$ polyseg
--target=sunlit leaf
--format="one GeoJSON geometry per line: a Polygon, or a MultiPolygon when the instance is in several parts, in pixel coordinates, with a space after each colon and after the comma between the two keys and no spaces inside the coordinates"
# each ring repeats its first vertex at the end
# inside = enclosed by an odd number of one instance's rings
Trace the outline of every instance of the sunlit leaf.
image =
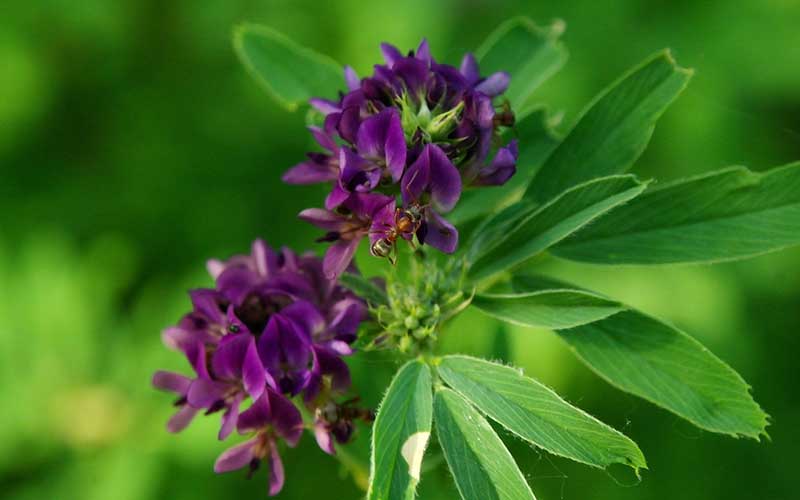
{"type": "Polygon", "coordinates": [[[518,436],[552,453],[601,468],[617,463],[631,466],[636,470],[647,466],[644,457],[636,444],[624,435],[563,400],[553,391],[536,381],[523,375],[520,371],[510,367],[467,356],[445,356],[436,370],[446,383],[490,417],[518,436]]]}
{"type": "Polygon", "coordinates": [[[430,436],[432,413],[432,391],[430,370],[428,366],[418,361],[410,361],[399,370],[389,387],[379,408],[372,432],[372,450],[370,483],[367,498],[371,500],[409,500],[415,498],[415,490],[420,478],[420,470],[424,453],[430,436]]]}
{"type": "Polygon", "coordinates": [[[465,500],[528,500],[535,499],[533,493],[508,450],[492,428],[481,414],[456,392],[446,388],[439,388],[436,393],[434,404],[435,420],[437,435],[461,497],[465,500]]]}
{"type": "Polygon", "coordinates": [[[656,121],[687,84],[692,74],[690,70],[678,67],[668,51],[663,51],[636,67],[607,89],[589,106],[577,123],[537,173],[525,196],[539,202],[546,202],[566,189],[591,179],[624,172],[628,169],[644,150],[653,132],[656,121]]]}
{"type": "Polygon", "coordinates": [[[761,173],[755,173],[739,166],[650,189],[638,198],[566,240],[551,250],[557,255],[575,260],[612,264],[650,264],[723,261],[749,257],[800,243],[800,162],[761,173]]]}
{"type": "Polygon", "coordinates": [[[646,185],[630,175],[622,175],[595,179],[569,189],[550,202],[540,207],[527,208],[528,213],[514,213],[513,225],[507,221],[499,221],[505,225],[511,226],[508,230],[504,229],[493,242],[495,244],[483,252],[470,268],[469,275],[474,279],[479,279],[507,269],[541,252],[613,208],[633,198],[642,192],[646,185]]]}
{"type": "Polygon", "coordinates": [[[570,328],[602,319],[618,312],[625,308],[621,303],[590,293],[578,290],[551,289],[520,293],[498,294],[477,294],[472,301],[472,305],[489,315],[501,320],[521,326],[555,329],[570,328]]]}
{"type": "Polygon", "coordinates": [[[482,73],[486,75],[500,71],[507,71],[511,77],[511,82],[505,94],[515,111],[521,108],[533,91],[562,67],[567,60],[567,51],[557,39],[564,30],[564,22],[559,20],[547,27],[536,26],[529,18],[520,17],[508,20],[491,33],[476,52],[476,56],[479,60],[482,73]]]}
{"type": "Polygon", "coordinates": [[[704,429],[719,433],[757,438],[764,433],[768,418],[751,396],[749,387],[737,373],[698,342],[678,329],[636,311],[624,311],[600,321],[558,332],[588,366],[609,382],[623,390],[639,396],[675,413],[704,429]]]}
{"type": "Polygon", "coordinates": [[[243,24],[234,30],[234,46],[241,61],[250,73],[279,104],[292,111],[312,97],[334,97],[337,91],[344,87],[343,70],[341,66],[329,57],[299,45],[284,35],[266,26],[251,24],[243,24]]]}

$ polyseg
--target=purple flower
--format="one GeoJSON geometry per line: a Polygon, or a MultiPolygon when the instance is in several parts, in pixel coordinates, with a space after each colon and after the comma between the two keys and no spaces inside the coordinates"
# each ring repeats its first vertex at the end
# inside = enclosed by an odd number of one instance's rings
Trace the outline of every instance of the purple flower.
{"type": "Polygon", "coordinates": [[[269,495],[274,496],[280,492],[284,483],[284,473],[283,464],[278,451],[277,438],[281,438],[291,447],[296,446],[303,431],[303,424],[300,412],[287,398],[269,389],[260,397],[254,401],[250,408],[243,412],[238,419],[237,429],[240,434],[256,432],[254,436],[246,441],[227,450],[220,455],[214,466],[215,472],[222,473],[248,467],[249,471],[248,477],[259,468],[262,462],[266,460],[269,467],[269,495]]]}
{"type": "Polygon", "coordinates": [[[337,212],[321,209],[306,209],[300,213],[299,217],[327,231],[320,241],[334,242],[327,251],[323,261],[323,270],[327,278],[334,279],[347,269],[351,262],[360,241],[369,234],[375,220],[385,221],[395,210],[395,198],[378,194],[366,194],[356,193],[347,197],[341,204],[341,210],[337,212]]]}
{"type": "Polygon", "coordinates": [[[176,394],[179,411],[168,421],[168,431],[177,432],[186,427],[197,413],[223,413],[218,439],[226,439],[236,428],[241,433],[255,433],[250,440],[227,451],[218,459],[216,471],[225,471],[249,464],[254,469],[264,459],[270,464],[270,494],[276,494],[283,484],[283,471],[277,447],[280,438],[293,447],[303,432],[299,409],[286,397],[301,394],[305,405],[314,410],[350,388],[350,373],[342,357],[351,354],[359,325],[367,316],[366,303],[325,275],[323,261],[312,255],[298,255],[287,249],[276,252],[257,239],[250,254],[234,256],[226,261],[210,260],[207,267],[215,282],[214,289],[200,289],[190,292],[193,308],[177,325],[164,330],[164,344],[183,353],[194,371],[194,377],[159,370],[153,377],[153,386],[176,394]],[[253,402],[247,410],[240,411],[247,401],[253,402]]]}
{"type": "Polygon", "coordinates": [[[448,253],[456,251],[459,233],[442,215],[455,208],[464,184],[477,187],[502,185],[516,172],[517,142],[501,146],[500,128],[513,124],[513,115],[507,108],[497,114],[494,101],[508,88],[509,75],[502,71],[484,77],[473,54],[465,54],[459,68],[439,63],[434,59],[427,41],[423,40],[416,50],[405,54],[392,45],[381,44],[385,64],[375,65],[373,74],[361,79],[349,67],[344,71],[348,91],[335,100],[312,99],[311,104],[325,116],[323,127],[310,129],[326,153],[310,153],[309,160],[292,168],[284,177],[290,183],[331,182],[331,188],[324,205],[326,210],[310,209],[300,213],[302,218],[329,232],[321,240],[333,243],[325,258],[324,270],[329,277],[338,275],[349,265],[360,240],[369,235],[372,255],[394,258],[397,241],[402,239],[428,245],[448,253]],[[380,207],[358,210],[351,206],[369,194],[398,199],[394,205],[381,199],[380,207]]]}

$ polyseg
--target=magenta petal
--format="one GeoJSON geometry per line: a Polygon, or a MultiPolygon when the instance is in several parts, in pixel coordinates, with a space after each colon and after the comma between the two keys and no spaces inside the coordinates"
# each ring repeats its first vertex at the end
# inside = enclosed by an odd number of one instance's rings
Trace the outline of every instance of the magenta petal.
{"type": "Polygon", "coordinates": [[[481,92],[490,97],[495,97],[505,92],[510,82],[509,74],[505,72],[498,72],[491,75],[475,86],[475,90],[481,92]]]}
{"type": "Polygon", "coordinates": [[[239,415],[240,406],[243,396],[240,394],[235,397],[233,401],[225,412],[222,417],[221,426],[218,436],[219,441],[227,438],[236,426],[239,415]]]}
{"type": "Polygon", "coordinates": [[[187,393],[192,381],[191,379],[183,375],[171,372],[163,371],[158,371],[153,375],[152,382],[153,386],[159,389],[183,395],[187,393]]]}
{"type": "Polygon", "coordinates": [[[227,385],[204,378],[198,378],[191,383],[187,395],[188,403],[195,408],[207,408],[216,402],[223,398],[227,385]]]}
{"type": "Polygon", "coordinates": [[[360,300],[354,299],[346,299],[338,302],[330,309],[334,314],[333,318],[330,323],[329,329],[338,335],[348,336],[355,335],[359,326],[365,315],[365,308],[364,303],[360,300]]]}
{"type": "Polygon", "coordinates": [[[259,398],[255,400],[248,409],[244,411],[239,415],[236,427],[239,434],[245,434],[262,428],[270,424],[272,417],[272,413],[269,401],[268,390],[259,398]]]}
{"type": "Polygon", "coordinates": [[[254,457],[253,450],[259,439],[260,438],[256,437],[228,449],[221,454],[215,462],[214,469],[215,473],[223,473],[239,469],[248,465],[254,457]]]}
{"type": "Polygon", "coordinates": [[[328,210],[332,210],[339,206],[347,199],[350,194],[341,184],[341,181],[339,181],[334,183],[332,190],[326,198],[325,202],[325,206],[328,210]]]}
{"type": "Polygon", "coordinates": [[[360,241],[359,237],[349,240],[339,240],[329,247],[323,259],[323,271],[327,279],[335,279],[345,271],[351,262],[360,241]]]}
{"type": "Polygon", "coordinates": [[[295,405],[286,397],[274,391],[268,391],[269,402],[272,412],[272,423],[278,435],[285,439],[288,445],[292,447],[296,446],[302,435],[304,427],[301,413],[295,405]]]}
{"type": "Polygon", "coordinates": [[[426,219],[427,229],[424,239],[424,243],[440,250],[446,253],[453,253],[457,247],[458,243],[458,233],[455,227],[448,221],[432,210],[428,210],[426,219]]]}
{"type": "Polygon", "coordinates": [[[277,449],[277,447],[274,443],[270,448],[270,454],[268,459],[269,465],[269,496],[275,496],[283,489],[285,475],[282,461],[277,449]]]}
{"type": "Polygon", "coordinates": [[[173,433],[177,433],[185,429],[190,423],[199,410],[185,404],[180,410],[173,415],[169,420],[166,427],[168,432],[173,433]]]}
{"type": "Polygon", "coordinates": [[[265,370],[260,360],[254,337],[251,336],[248,347],[243,360],[242,373],[243,384],[246,391],[254,400],[259,398],[263,392],[266,386],[266,377],[265,370]]]}

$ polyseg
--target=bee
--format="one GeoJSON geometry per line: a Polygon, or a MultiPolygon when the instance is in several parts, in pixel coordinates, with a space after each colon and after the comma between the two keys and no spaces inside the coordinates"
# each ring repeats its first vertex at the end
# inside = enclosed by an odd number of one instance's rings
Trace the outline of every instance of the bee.
{"type": "Polygon", "coordinates": [[[511,109],[510,101],[506,100],[502,104],[501,108],[495,115],[493,119],[493,123],[496,128],[500,126],[507,127],[514,127],[516,122],[514,113],[511,109]]]}
{"type": "Polygon", "coordinates": [[[387,258],[394,264],[396,260],[395,255],[396,243],[399,238],[414,235],[420,227],[422,223],[424,214],[424,207],[417,204],[413,204],[405,208],[398,207],[395,211],[393,226],[387,229],[384,237],[375,241],[370,247],[370,252],[374,257],[387,258]]]}

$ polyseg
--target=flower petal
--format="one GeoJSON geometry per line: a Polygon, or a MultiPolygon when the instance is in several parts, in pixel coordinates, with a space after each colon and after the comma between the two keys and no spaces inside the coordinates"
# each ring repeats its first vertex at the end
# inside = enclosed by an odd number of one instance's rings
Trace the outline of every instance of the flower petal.
{"type": "Polygon", "coordinates": [[[223,473],[239,469],[248,465],[254,457],[254,448],[259,438],[258,436],[228,449],[221,454],[215,462],[214,469],[215,473],[223,473]]]}
{"type": "Polygon", "coordinates": [[[244,434],[258,430],[270,424],[272,420],[272,411],[269,401],[268,390],[260,397],[254,400],[250,407],[239,415],[236,426],[237,430],[240,434],[244,434]]]}
{"type": "Polygon", "coordinates": [[[191,379],[183,375],[176,373],[164,371],[156,371],[152,378],[152,385],[159,389],[182,395],[186,394],[192,382],[191,379]]]}
{"type": "Polygon", "coordinates": [[[349,240],[339,240],[329,247],[323,259],[323,268],[325,276],[329,279],[335,279],[345,271],[351,262],[361,238],[354,238],[349,240]]]}
{"type": "Polygon", "coordinates": [[[428,210],[426,214],[426,220],[427,230],[425,234],[423,243],[438,249],[446,253],[453,253],[458,245],[458,232],[454,226],[448,221],[432,210],[428,210]]]}
{"type": "Polygon", "coordinates": [[[390,44],[386,43],[381,43],[380,47],[383,57],[387,65],[391,68],[395,62],[403,57],[403,54],[397,48],[390,44]]]}
{"type": "Polygon", "coordinates": [[[272,412],[272,423],[278,435],[285,439],[288,445],[292,447],[296,446],[302,435],[304,427],[301,413],[295,405],[286,397],[274,391],[268,391],[269,402],[272,412]]]}
{"type": "Polygon", "coordinates": [[[269,467],[269,496],[275,496],[283,489],[285,475],[284,474],[284,467],[277,449],[277,447],[274,443],[270,448],[270,454],[268,459],[269,467]]]}
{"type": "Polygon", "coordinates": [[[189,425],[196,414],[197,414],[198,410],[188,405],[184,405],[168,420],[166,427],[168,432],[173,433],[177,433],[183,430],[189,425]]]}
{"type": "Polygon", "coordinates": [[[283,182],[288,184],[299,185],[313,184],[332,181],[337,178],[337,174],[335,170],[328,165],[319,163],[315,161],[308,161],[297,164],[286,171],[282,177],[283,182]]]}
{"type": "Polygon", "coordinates": [[[235,428],[238,420],[240,407],[243,398],[242,394],[238,394],[229,406],[223,415],[221,421],[221,427],[218,436],[218,440],[225,440],[235,428]]]}
{"type": "Polygon", "coordinates": [[[344,76],[346,84],[349,90],[357,90],[360,86],[360,80],[358,76],[353,68],[349,66],[344,66],[344,76]]]}
{"type": "Polygon", "coordinates": [[[475,56],[471,53],[466,53],[463,58],[459,70],[469,86],[473,86],[480,78],[479,67],[475,56]]]}
{"type": "Polygon", "coordinates": [[[496,72],[475,86],[475,90],[481,92],[490,97],[494,97],[500,95],[507,89],[510,82],[510,77],[508,73],[504,72],[496,72]]]}
{"type": "Polygon", "coordinates": [[[187,393],[187,399],[190,405],[195,408],[207,408],[224,397],[227,385],[204,378],[198,378],[192,382],[187,393]]]}

